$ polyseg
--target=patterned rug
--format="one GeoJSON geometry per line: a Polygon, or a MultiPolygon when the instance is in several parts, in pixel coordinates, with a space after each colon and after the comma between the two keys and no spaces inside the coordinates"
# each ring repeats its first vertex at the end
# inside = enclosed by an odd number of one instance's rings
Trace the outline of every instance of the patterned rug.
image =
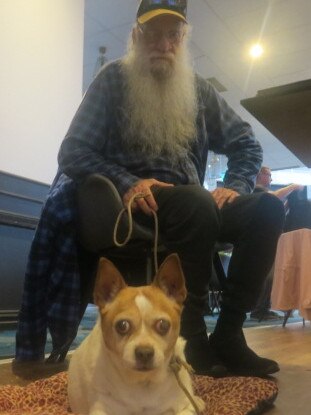
{"type": "MultiPolygon", "coordinates": [[[[258,415],[270,409],[276,399],[278,392],[277,384],[272,380],[250,377],[229,377],[218,379],[211,378],[206,376],[193,376],[193,382],[195,393],[204,401],[206,406],[201,415],[258,415]]],[[[8,385],[0,387],[0,413],[4,415],[73,415],[69,408],[69,403],[67,393],[67,373],[63,372],[46,379],[41,379],[24,387],[8,385]]]]}
{"type": "MultiPolygon", "coordinates": [[[[78,334],[71,347],[71,350],[75,349],[89,333],[96,321],[97,317],[97,307],[93,305],[89,305],[79,327],[78,334]]],[[[12,358],[14,356],[15,342],[15,328],[5,329],[0,329],[0,359],[12,358]]],[[[253,320],[248,316],[243,328],[254,327],[277,326],[282,324],[283,320],[283,313],[279,312],[280,318],[277,319],[259,322],[257,320],[253,320]]],[[[212,332],[217,321],[218,314],[214,313],[213,317],[209,315],[205,317],[208,332],[212,332]]],[[[292,323],[301,322],[303,321],[296,310],[289,319],[287,325],[292,323]]],[[[51,338],[48,334],[46,349],[46,353],[50,353],[52,349],[51,338]]]]}

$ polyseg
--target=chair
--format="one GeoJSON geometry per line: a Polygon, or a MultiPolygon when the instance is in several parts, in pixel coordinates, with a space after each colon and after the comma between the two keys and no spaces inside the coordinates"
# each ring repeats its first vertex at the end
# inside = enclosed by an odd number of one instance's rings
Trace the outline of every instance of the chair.
{"type": "Polygon", "coordinates": [[[232,245],[230,244],[216,243],[215,250],[213,260],[213,265],[212,274],[211,278],[209,282],[209,289],[208,302],[206,310],[206,313],[213,316],[216,309],[219,314],[220,308],[220,304],[222,292],[224,290],[227,278],[225,269],[226,267],[222,260],[223,254],[222,256],[223,251],[227,252],[232,250],[232,245]]]}
{"type": "MultiPolygon", "coordinates": [[[[78,237],[81,244],[88,252],[104,255],[118,264],[123,260],[138,259],[145,258],[146,262],[144,271],[144,275],[149,283],[153,275],[154,268],[153,259],[154,231],[133,221],[132,234],[129,243],[122,247],[116,247],[113,238],[114,228],[119,214],[124,208],[120,195],[111,181],[106,177],[99,175],[92,175],[80,186],[77,193],[78,213],[78,237]],[[101,210],[104,205],[104,212],[101,210]]],[[[117,236],[119,241],[123,241],[126,237],[129,227],[128,215],[123,215],[119,223],[117,236]]],[[[159,253],[163,249],[160,242],[159,253]]]]}

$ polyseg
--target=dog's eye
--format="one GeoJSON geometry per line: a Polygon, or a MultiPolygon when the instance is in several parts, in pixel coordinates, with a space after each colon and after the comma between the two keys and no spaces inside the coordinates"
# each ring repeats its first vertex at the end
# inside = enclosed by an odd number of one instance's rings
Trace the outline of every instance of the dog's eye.
{"type": "Polygon", "coordinates": [[[131,327],[131,325],[129,321],[125,320],[119,320],[115,325],[116,330],[120,335],[124,335],[128,333],[130,331],[131,327]]]}
{"type": "Polygon", "coordinates": [[[164,319],[159,319],[155,324],[155,328],[157,332],[161,335],[166,335],[168,332],[170,328],[170,322],[164,319]]]}

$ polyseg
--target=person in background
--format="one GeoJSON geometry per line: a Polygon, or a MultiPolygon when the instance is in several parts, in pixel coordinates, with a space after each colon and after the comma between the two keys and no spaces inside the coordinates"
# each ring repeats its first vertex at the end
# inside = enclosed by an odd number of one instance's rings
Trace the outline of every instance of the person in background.
{"type": "Polygon", "coordinates": [[[187,340],[185,352],[187,359],[197,374],[219,376],[230,374],[264,376],[280,370],[277,362],[258,355],[248,347],[242,328],[247,314],[256,302],[265,277],[273,262],[278,238],[283,227],[284,207],[278,199],[268,193],[252,194],[256,177],[262,162],[262,150],[249,124],[243,121],[207,81],[194,72],[188,53],[189,30],[186,14],[187,0],[142,0],[139,5],[126,56],[104,66],[87,91],[59,151],[59,170],[42,214],[30,255],[16,338],[16,362],[43,358],[47,326],[50,330],[54,348],[69,344],[70,336],[75,334],[79,320],[79,279],[76,249],[77,239],[76,190],[87,185],[94,192],[89,199],[89,215],[96,215],[98,222],[110,220],[105,215],[105,204],[101,202],[102,176],[108,177],[116,187],[126,207],[134,194],[143,193],[144,197],[134,201],[133,210],[135,221],[154,228],[152,210],[157,212],[160,235],[168,252],[175,252],[180,256],[188,293],[182,314],[181,335],[187,340]],[[217,241],[230,242],[234,246],[223,296],[220,314],[214,332],[208,337],[204,317],[204,309],[212,267],[212,259],[217,241]],[[210,192],[203,188],[208,150],[228,156],[228,169],[224,178],[224,187],[210,192]]]}
{"type": "MultiPolygon", "coordinates": [[[[257,303],[255,307],[250,314],[250,318],[255,320],[262,321],[273,320],[281,318],[278,313],[270,309],[271,305],[271,293],[273,282],[273,278],[274,268],[272,267],[268,274],[257,303]]],[[[303,189],[303,186],[296,184],[292,184],[273,191],[270,190],[272,180],[272,176],[270,168],[266,166],[262,166],[257,176],[256,181],[256,185],[253,193],[268,192],[274,195],[278,198],[284,203],[285,209],[287,208],[287,197],[294,191],[298,191],[303,189]]]]}
{"type": "Polygon", "coordinates": [[[302,190],[304,186],[299,184],[294,183],[284,187],[278,189],[273,191],[270,190],[272,179],[272,174],[270,168],[265,166],[262,166],[256,178],[256,183],[255,187],[254,192],[266,191],[273,194],[285,203],[288,196],[294,191],[298,191],[302,190]]]}

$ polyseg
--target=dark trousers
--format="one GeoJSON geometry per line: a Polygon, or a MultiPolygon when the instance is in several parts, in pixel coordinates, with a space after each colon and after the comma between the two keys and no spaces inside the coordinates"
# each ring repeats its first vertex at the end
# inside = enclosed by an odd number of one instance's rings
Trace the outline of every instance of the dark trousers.
{"type": "MultiPolygon", "coordinates": [[[[220,323],[229,316],[230,324],[242,327],[246,312],[250,311],[256,303],[266,276],[272,265],[275,255],[278,238],[281,232],[284,220],[284,208],[282,203],[274,196],[268,193],[259,193],[240,196],[219,210],[209,192],[200,186],[190,185],[158,188],[153,192],[159,207],[158,211],[159,229],[164,242],[169,252],[177,252],[181,259],[188,292],[188,296],[184,309],[182,323],[182,334],[186,337],[206,329],[203,317],[203,309],[207,293],[209,280],[212,270],[212,259],[216,241],[233,243],[233,251],[228,270],[226,285],[222,295],[222,313],[220,317],[220,323]]],[[[153,226],[152,220],[140,214],[135,218],[146,226],[153,226]]]]}
{"type": "MultiPolygon", "coordinates": [[[[186,338],[206,329],[203,314],[204,307],[208,292],[208,283],[212,273],[212,260],[216,242],[230,242],[234,246],[228,272],[225,289],[223,290],[221,311],[216,328],[218,330],[223,325],[238,328],[242,327],[246,312],[250,311],[255,305],[265,278],[273,263],[278,238],[282,229],[284,218],[284,208],[282,203],[274,196],[268,193],[261,193],[239,196],[231,203],[219,210],[210,192],[198,185],[182,185],[173,187],[159,187],[152,190],[159,208],[157,214],[161,238],[169,253],[176,252],[180,257],[185,277],[188,294],[182,315],[181,334],[186,338]]],[[[88,194],[87,199],[93,203],[87,203],[82,215],[96,217],[94,228],[100,228],[99,222],[106,220],[104,198],[101,197],[101,182],[97,180],[92,195],[88,194]],[[95,205],[97,214],[93,214],[95,205]]],[[[136,221],[153,229],[154,225],[153,218],[139,212],[134,215],[136,221]]]]}

